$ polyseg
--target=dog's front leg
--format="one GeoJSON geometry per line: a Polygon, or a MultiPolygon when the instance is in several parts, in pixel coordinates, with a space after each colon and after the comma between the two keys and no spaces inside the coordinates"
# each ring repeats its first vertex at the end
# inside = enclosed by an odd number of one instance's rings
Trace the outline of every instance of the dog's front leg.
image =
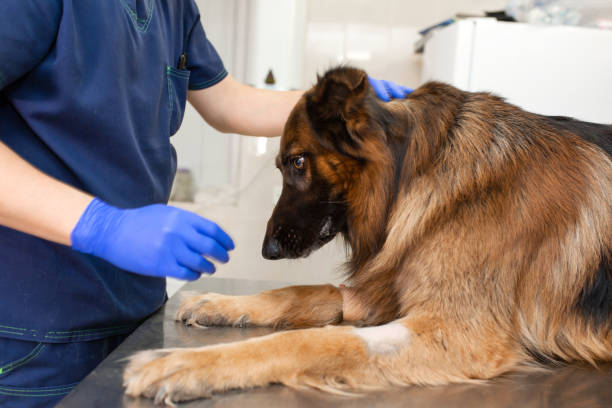
{"type": "Polygon", "coordinates": [[[124,383],[127,395],[155,398],[158,403],[163,401],[169,403],[210,396],[214,392],[240,388],[249,388],[275,383],[299,386],[320,383],[322,379],[334,381],[344,375],[350,375],[353,381],[359,381],[359,377],[363,375],[369,360],[369,354],[366,344],[350,326],[327,326],[329,327],[287,331],[238,342],[190,349],[173,349],[145,351],[132,356],[124,374],[124,383]]]}
{"type": "Polygon", "coordinates": [[[233,296],[209,293],[189,297],[180,307],[176,315],[176,319],[191,325],[208,326],[219,325],[242,326],[263,326],[293,328],[318,327],[341,322],[342,318],[343,299],[338,288],[331,285],[314,285],[312,286],[294,286],[262,292],[256,295],[240,296],[233,296]]]}
{"type": "Polygon", "coordinates": [[[414,384],[440,384],[490,378],[510,369],[524,358],[509,338],[494,327],[459,326],[452,321],[444,321],[423,317],[406,318],[380,326],[360,328],[349,326],[332,326],[282,332],[244,341],[200,348],[147,351],[133,356],[124,374],[127,395],[144,396],[168,403],[210,396],[214,392],[240,388],[248,388],[280,383],[296,388],[310,387],[330,391],[342,391],[382,389],[392,386],[414,384]]]}

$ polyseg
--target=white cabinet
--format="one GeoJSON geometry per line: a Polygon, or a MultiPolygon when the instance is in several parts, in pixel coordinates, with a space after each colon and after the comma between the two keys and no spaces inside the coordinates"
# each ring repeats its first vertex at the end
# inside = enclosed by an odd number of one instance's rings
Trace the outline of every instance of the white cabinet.
{"type": "Polygon", "coordinates": [[[485,18],[463,20],[434,33],[425,48],[423,72],[423,80],[440,80],[469,91],[490,91],[529,111],[543,114],[571,116],[583,120],[602,123],[612,123],[612,31],[568,26],[545,26],[503,22],[485,18]]]}

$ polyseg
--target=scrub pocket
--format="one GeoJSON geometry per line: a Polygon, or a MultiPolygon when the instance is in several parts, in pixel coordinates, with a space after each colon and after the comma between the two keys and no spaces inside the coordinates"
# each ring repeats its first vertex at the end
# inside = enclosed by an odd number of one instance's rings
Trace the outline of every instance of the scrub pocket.
{"type": "Polygon", "coordinates": [[[166,69],[167,78],[170,116],[169,122],[170,126],[170,135],[174,135],[177,131],[182,123],[185,107],[187,97],[188,85],[190,74],[190,70],[181,70],[168,66],[166,69]]]}
{"type": "Polygon", "coordinates": [[[0,378],[8,376],[13,371],[17,370],[22,366],[26,365],[36,359],[45,348],[45,344],[41,343],[25,341],[14,341],[6,339],[7,340],[0,342],[4,347],[0,348],[0,378]]]}
{"type": "Polygon", "coordinates": [[[52,407],[56,405],[60,400],[74,389],[82,379],[102,361],[128,334],[86,342],[58,343],[42,343],[11,339],[0,337],[0,407],[25,408],[52,407]]]}
{"type": "Polygon", "coordinates": [[[49,344],[0,338],[0,406],[20,408],[32,408],[53,406],[73,389],[78,384],[75,380],[66,382],[62,379],[58,382],[49,381],[51,374],[48,369],[48,348],[49,344]]]}

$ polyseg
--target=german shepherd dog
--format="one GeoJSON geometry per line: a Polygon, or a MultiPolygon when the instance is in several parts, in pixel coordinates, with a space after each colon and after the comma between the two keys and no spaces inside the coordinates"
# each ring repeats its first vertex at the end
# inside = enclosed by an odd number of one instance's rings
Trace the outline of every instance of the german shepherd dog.
{"type": "Polygon", "coordinates": [[[144,351],[132,357],[124,376],[127,395],[148,397],[168,403],[208,396],[215,392],[279,383],[296,388],[313,388],[338,393],[417,384],[443,384],[493,378],[507,371],[584,361],[592,364],[612,360],[612,126],[528,113],[490,94],[464,92],[446,84],[430,82],[417,89],[406,99],[383,103],[373,93],[365,72],[348,66],[330,70],[298,101],[285,126],[276,163],[283,176],[283,191],[267,226],[262,255],[269,259],[305,257],[340,233],[350,248],[347,286],[294,286],[247,296],[204,294],[189,298],[179,309],[176,320],[195,325],[253,325],[295,329],[243,341],[200,348],[144,351]]]}

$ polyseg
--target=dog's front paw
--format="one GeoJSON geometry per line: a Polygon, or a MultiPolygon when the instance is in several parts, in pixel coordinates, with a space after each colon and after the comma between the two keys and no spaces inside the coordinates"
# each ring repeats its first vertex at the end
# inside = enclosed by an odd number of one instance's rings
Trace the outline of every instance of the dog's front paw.
{"type": "Polygon", "coordinates": [[[175,317],[177,321],[181,321],[188,325],[201,326],[232,326],[245,327],[249,322],[249,315],[242,310],[237,296],[231,296],[212,293],[202,294],[188,297],[179,308],[175,317]]]}
{"type": "Polygon", "coordinates": [[[210,353],[204,353],[199,350],[179,349],[160,349],[140,352],[131,357],[124,373],[124,385],[126,389],[125,394],[134,397],[141,397],[154,398],[156,404],[163,403],[170,405],[177,402],[210,397],[214,387],[208,380],[210,368],[214,365],[215,356],[210,353]]]}

